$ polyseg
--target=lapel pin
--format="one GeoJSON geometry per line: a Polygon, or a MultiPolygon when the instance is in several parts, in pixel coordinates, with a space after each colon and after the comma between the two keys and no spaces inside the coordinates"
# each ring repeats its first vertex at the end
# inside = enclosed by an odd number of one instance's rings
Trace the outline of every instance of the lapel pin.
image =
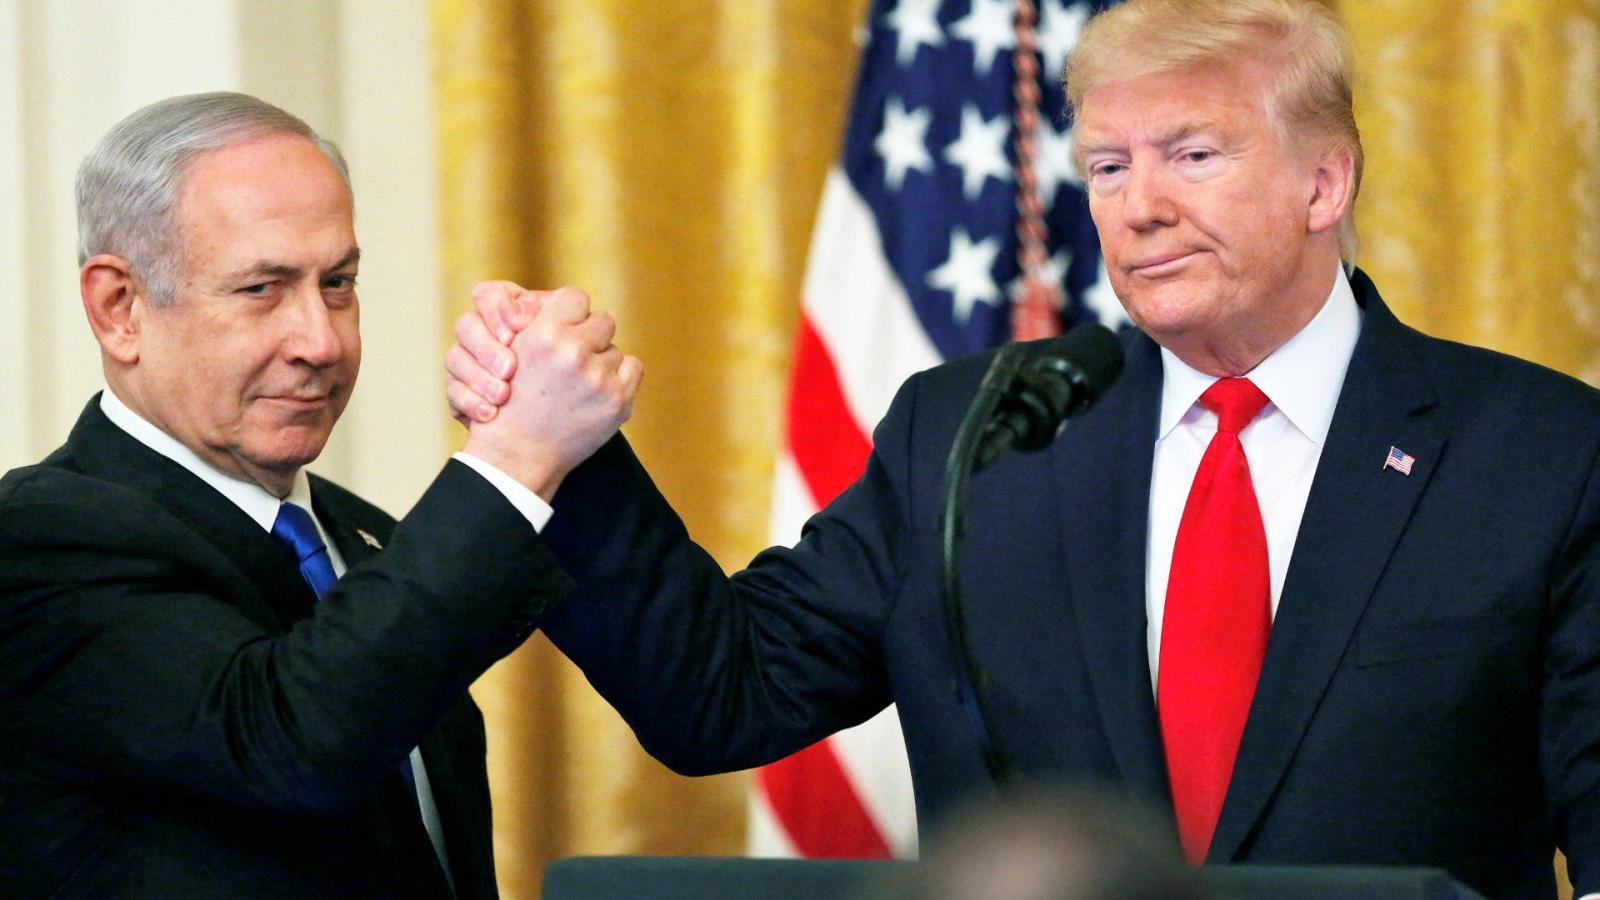
{"type": "Polygon", "coordinates": [[[370,533],[364,530],[357,528],[356,532],[361,539],[368,545],[376,550],[382,550],[382,545],[378,539],[370,533]]]}
{"type": "Polygon", "coordinates": [[[1396,447],[1391,446],[1389,450],[1383,466],[1385,470],[1392,469],[1408,477],[1415,462],[1415,458],[1396,447]]]}

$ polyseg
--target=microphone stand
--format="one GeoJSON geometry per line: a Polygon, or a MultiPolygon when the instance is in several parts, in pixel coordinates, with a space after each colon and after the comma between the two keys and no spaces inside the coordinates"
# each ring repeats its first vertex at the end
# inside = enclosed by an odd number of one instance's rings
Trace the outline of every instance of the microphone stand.
{"type": "Polygon", "coordinates": [[[977,738],[988,774],[998,788],[1008,784],[1010,759],[991,724],[992,717],[985,694],[988,681],[975,656],[966,629],[961,572],[962,527],[969,480],[976,468],[977,457],[985,432],[1008,388],[1025,365],[1027,351],[1021,345],[1009,344],[997,351],[960,425],[946,463],[941,522],[942,603],[955,669],[953,690],[977,738]]]}

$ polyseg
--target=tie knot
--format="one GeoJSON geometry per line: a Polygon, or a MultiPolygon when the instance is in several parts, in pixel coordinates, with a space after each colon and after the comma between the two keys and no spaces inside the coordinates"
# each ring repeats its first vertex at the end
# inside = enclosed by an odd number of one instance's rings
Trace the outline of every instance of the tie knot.
{"type": "Polygon", "coordinates": [[[280,505],[279,511],[272,528],[272,534],[290,546],[296,554],[297,560],[302,563],[315,554],[326,549],[310,513],[296,504],[285,502],[280,505]]]}
{"type": "Polygon", "coordinates": [[[1236,435],[1253,420],[1269,401],[1266,395],[1247,378],[1231,377],[1217,381],[1201,395],[1200,402],[1218,416],[1218,431],[1236,435]]]}

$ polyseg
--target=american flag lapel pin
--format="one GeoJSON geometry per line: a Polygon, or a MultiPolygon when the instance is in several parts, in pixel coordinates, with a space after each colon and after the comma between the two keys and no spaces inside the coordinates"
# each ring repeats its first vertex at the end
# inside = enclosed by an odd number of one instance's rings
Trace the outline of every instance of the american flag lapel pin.
{"type": "Polygon", "coordinates": [[[367,531],[357,528],[356,532],[361,539],[372,548],[378,550],[382,550],[382,545],[376,537],[367,531]]]}
{"type": "Polygon", "coordinates": [[[1404,475],[1409,476],[1416,458],[1391,445],[1382,468],[1386,470],[1392,469],[1404,475]]]}

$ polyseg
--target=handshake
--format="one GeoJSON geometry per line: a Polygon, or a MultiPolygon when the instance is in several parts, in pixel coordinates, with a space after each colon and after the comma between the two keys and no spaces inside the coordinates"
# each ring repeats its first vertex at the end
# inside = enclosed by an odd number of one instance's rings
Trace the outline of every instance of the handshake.
{"type": "Polygon", "coordinates": [[[628,418],[644,372],[641,362],[614,346],[615,322],[608,313],[591,309],[588,296],[580,290],[531,291],[505,280],[479,283],[472,291],[475,309],[462,315],[455,324],[456,342],[446,355],[447,395],[454,416],[469,429],[466,452],[499,468],[549,502],[567,474],[613,436],[628,418]]]}

